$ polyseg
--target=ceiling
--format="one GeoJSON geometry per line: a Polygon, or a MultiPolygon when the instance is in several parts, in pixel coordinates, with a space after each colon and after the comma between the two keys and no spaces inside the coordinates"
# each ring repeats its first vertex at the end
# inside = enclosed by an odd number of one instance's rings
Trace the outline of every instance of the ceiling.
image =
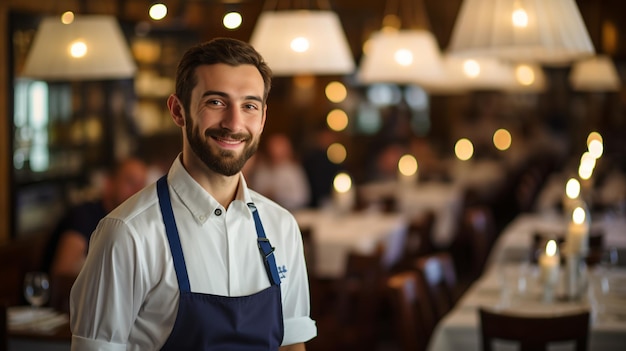
{"type": "MultiPolygon", "coordinates": [[[[443,51],[447,48],[456,17],[462,4],[462,0],[322,0],[163,0],[170,10],[167,18],[159,22],[150,21],[153,30],[177,32],[195,32],[200,38],[207,39],[219,36],[228,36],[248,41],[259,13],[265,9],[307,8],[316,9],[329,7],[339,15],[355,58],[360,59],[362,45],[372,32],[379,29],[388,5],[397,5],[402,12],[401,17],[406,21],[408,12],[416,12],[416,5],[423,1],[431,29],[443,51]],[[244,15],[244,22],[239,29],[232,31],[222,28],[221,19],[225,11],[231,9],[236,9],[244,15]]],[[[620,33],[626,33],[626,3],[622,0],[576,0],[597,52],[611,54],[616,59],[626,60],[626,40],[620,37],[620,33]],[[612,38],[611,33],[607,33],[607,23],[616,28],[617,37],[614,43],[606,43],[612,38]]],[[[152,1],[148,0],[102,0],[98,1],[76,0],[56,0],[51,4],[23,5],[28,7],[36,8],[38,12],[60,13],[68,9],[81,13],[95,13],[114,14],[122,21],[133,23],[149,21],[147,11],[152,1]]]]}

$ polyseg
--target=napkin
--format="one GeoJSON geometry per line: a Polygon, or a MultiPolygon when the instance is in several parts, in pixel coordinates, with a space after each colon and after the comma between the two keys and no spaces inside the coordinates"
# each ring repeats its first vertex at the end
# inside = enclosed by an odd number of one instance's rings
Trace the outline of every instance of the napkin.
{"type": "Polygon", "coordinates": [[[63,313],[55,311],[51,308],[35,308],[28,306],[17,306],[15,307],[10,307],[7,311],[8,323],[9,329],[14,331],[27,330],[34,330],[40,332],[52,332],[58,327],[67,323],[69,319],[67,315],[63,313]]]}

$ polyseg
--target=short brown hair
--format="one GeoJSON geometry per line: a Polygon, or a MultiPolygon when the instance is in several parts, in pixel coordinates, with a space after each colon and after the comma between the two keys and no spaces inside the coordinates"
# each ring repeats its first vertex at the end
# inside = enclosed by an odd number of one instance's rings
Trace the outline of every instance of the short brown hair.
{"type": "Polygon", "coordinates": [[[267,99],[271,87],[272,71],[266,63],[261,55],[248,43],[236,39],[228,38],[215,38],[211,40],[192,47],[186,51],[178,65],[176,76],[176,94],[181,101],[185,110],[188,111],[190,106],[191,92],[197,83],[197,78],[194,70],[201,65],[208,65],[221,63],[233,66],[248,64],[255,66],[259,70],[264,82],[264,90],[263,103],[267,103],[267,99]]]}

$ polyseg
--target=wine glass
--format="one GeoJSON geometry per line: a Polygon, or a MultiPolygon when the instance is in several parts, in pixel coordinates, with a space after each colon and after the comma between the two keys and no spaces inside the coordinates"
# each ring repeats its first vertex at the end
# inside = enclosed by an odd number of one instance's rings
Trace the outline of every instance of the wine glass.
{"type": "Polygon", "coordinates": [[[619,256],[618,251],[616,247],[609,247],[604,250],[603,249],[602,255],[600,261],[601,266],[606,270],[612,270],[616,267],[618,266],[619,260],[619,256]]]}
{"type": "Polygon", "coordinates": [[[49,297],[49,293],[50,287],[48,275],[44,272],[29,272],[25,274],[24,283],[24,294],[26,299],[31,306],[36,309],[42,306],[48,302],[49,297]]]}

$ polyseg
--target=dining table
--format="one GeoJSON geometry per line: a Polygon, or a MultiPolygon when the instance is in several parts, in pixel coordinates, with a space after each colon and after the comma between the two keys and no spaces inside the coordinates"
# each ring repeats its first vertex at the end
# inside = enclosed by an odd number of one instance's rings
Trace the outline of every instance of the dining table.
{"type": "Polygon", "coordinates": [[[331,208],[305,209],[293,212],[300,228],[308,228],[312,230],[312,238],[316,253],[314,270],[317,277],[330,278],[340,278],[344,274],[349,253],[354,252],[364,254],[374,253],[377,249],[382,248],[382,260],[381,264],[385,267],[390,267],[401,258],[408,228],[408,221],[404,215],[397,213],[389,213],[373,210],[345,212],[337,211],[331,208]]]}
{"type": "MultiPolygon", "coordinates": [[[[569,221],[563,214],[553,211],[543,211],[522,213],[515,217],[502,231],[493,246],[488,261],[487,265],[499,264],[506,261],[527,261],[532,254],[530,250],[534,235],[538,234],[547,237],[565,237],[569,221]]],[[[608,248],[614,248],[621,252],[626,251],[626,217],[610,212],[592,214],[590,232],[603,233],[603,247],[608,248]]]]}
{"type": "Polygon", "coordinates": [[[358,187],[358,192],[367,203],[374,204],[380,203],[384,198],[393,198],[396,202],[397,211],[409,219],[422,216],[429,212],[433,212],[435,216],[431,237],[432,242],[438,247],[445,248],[451,244],[456,233],[463,202],[464,189],[462,185],[457,183],[440,181],[426,181],[413,184],[404,184],[400,181],[381,181],[362,184],[358,187]]]}
{"type": "MultiPolygon", "coordinates": [[[[567,282],[567,264],[559,264],[558,279],[549,291],[543,282],[537,261],[531,260],[533,237],[537,234],[555,237],[566,235],[568,221],[563,214],[552,211],[537,212],[520,213],[502,230],[491,250],[484,272],[466,291],[447,315],[439,321],[430,339],[429,350],[436,351],[463,350],[480,350],[481,341],[478,308],[483,307],[509,313],[545,317],[587,310],[591,313],[589,350],[608,351],[625,349],[626,341],[626,268],[621,254],[626,248],[626,217],[610,212],[592,214],[591,231],[603,233],[604,250],[616,248],[622,257],[616,262],[600,262],[594,265],[581,265],[578,271],[579,276],[576,295],[572,295],[567,282]]],[[[514,349],[510,344],[503,343],[498,349],[506,350],[514,349]]],[[[567,349],[569,345],[557,344],[551,350],[567,349]]]]}
{"type": "MultiPolygon", "coordinates": [[[[624,350],[626,343],[626,268],[615,269],[608,272],[601,269],[592,269],[587,272],[587,281],[585,292],[577,299],[568,299],[564,293],[562,285],[556,286],[551,299],[546,299],[537,268],[523,264],[511,264],[499,266],[493,266],[478,280],[473,284],[452,309],[437,325],[430,339],[428,350],[435,351],[448,351],[459,350],[468,351],[481,350],[480,319],[478,309],[482,307],[505,313],[520,315],[549,317],[585,311],[590,311],[590,320],[588,344],[590,351],[612,351],[624,350]]],[[[549,350],[571,350],[571,343],[564,342],[551,344],[549,350]]],[[[503,341],[498,343],[498,350],[515,350],[515,344],[503,341]]],[[[561,272],[560,283],[564,279],[561,272]]]]}
{"type": "Polygon", "coordinates": [[[69,351],[71,348],[71,339],[72,335],[70,330],[69,317],[67,313],[58,311],[48,307],[39,307],[23,306],[12,306],[7,309],[8,331],[7,329],[8,343],[8,351],[69,351]]]}

